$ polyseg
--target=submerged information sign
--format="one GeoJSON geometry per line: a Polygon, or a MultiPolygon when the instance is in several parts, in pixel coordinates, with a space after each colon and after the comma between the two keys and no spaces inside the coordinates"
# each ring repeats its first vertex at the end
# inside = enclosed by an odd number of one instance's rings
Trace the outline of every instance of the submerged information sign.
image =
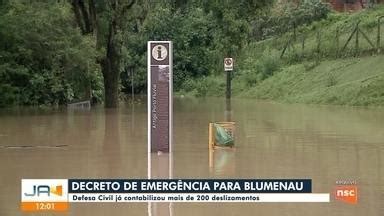
{"type": "Polygon", "coordinates": [[[171,152],[172,138],[172,96],[173,88],[172,90],[173,75],[172,66],[172,41],[149,41],[148,44],[148,152],[162,152],[166,153],[171,152]]]}

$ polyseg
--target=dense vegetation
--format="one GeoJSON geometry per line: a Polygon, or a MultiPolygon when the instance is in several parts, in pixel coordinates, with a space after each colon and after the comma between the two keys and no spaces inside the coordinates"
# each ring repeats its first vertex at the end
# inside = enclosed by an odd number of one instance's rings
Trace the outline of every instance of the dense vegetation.
{"type": "Polygon", "coordinates": [[[299,8],[309,12],[300,16],[288,5],[277,10],[274,16],[267,16],[273,8],[273,1],[261,0],[246,0],[208,1],[194,0],[188,1],[168,0],[152,2],[136,0],[129,1],[115,0],[111,1],[93,0],[30,1],[24,0],[1,0],[0,8],[0,106],[13,105],[58,105],[84,99],[91,99],[95,101],[105,101],[106,106],[113,107],[117,105],[119,92],[128,93],[131,89],[128,72],[134,71],[134,85],[136,93],[145,93],[146,65],[146,41],[151,40],[173,40],[175,49],[174,57],[175,87],[177,91],[189,90],[191,83],[204,77],[221,73],[223,56],[238,56],[243,48],[253,40],[260,40],[287,31],[283,28],[289,20],[295,19],[297,24],[323,18],[326,13],[322,10],[320,14],[311,15],[310,10],[316,7],[325,8],[316,1],[310,1],[299,8]]]}
{"type": "MultiPolygon", "coordinates": [[[[334,32],[342,26],[339,36],[341,41],[347,38],[356,20],[363,18],[362,27],[369,29],[375,28],[373,22],[381,11],[377,9],[370,9],[372,16],[356,15],[338,15],[331,13],[327,5],[317,0],[304,0],[300,5],[264,0],[237,0],[215,1],[193,0],[188,1],[174,0],[151,1],[137,0],[34,0],[0,0],[0,106],[21,105],[60,105],[80,100],[89,99],[95,102],[103,102],[108,107],[116,107],[119,99],[131,91],[131,77],[133,81],[135,93],[146,93],[146,44],[148,40],[171,40],[174,44],[174,89],[181,94],[200,96],[211,95],[220,96],[224,94],[223,58],[229,56],[236,58],[236,69],[233,83],[235,94],[257,97],[275,99],[279,97],[267,97],[260,88],[267,85],[264,82],[293,65],[302,64],[306,70],[313,69],[329,58],[365,55],[372,50],[367,42],[360,44],[361,53],[356,53],[350,46],[345,50],[335,49],[334,32]],[[322,39],[318,39],[320,28],[322,39]]],[[[369,37],[376,36],[368,33],[369,37]]]]}
{"type": "Polygon", "coordinates": [[[86,97],[92,88],[94,97],[100,99],[102,95],[102,87],[100,83],[101,78],[99,74],[100,70],[95,61],[96,55],[95,45],[92,38],[83,36],[73,24],[73,16],[70,8],[60,4],[51,4],[31,3],[31,5],[19,3],[12,3],[1,8],[0,17],[0,106],[16,104],[34,105],[45,104],[63,104],[74,99],[86,97]]]}

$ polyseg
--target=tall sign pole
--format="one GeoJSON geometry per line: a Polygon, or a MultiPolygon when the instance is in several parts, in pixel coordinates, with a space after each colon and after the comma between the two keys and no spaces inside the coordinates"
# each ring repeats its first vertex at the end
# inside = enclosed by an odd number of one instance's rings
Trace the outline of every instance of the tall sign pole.
{"type": "Polygon", "coordinates": [[[231,73],[233,70],[233,59],[231,58],[225,58],[224,61],[224,71],[226,72],[227,80],[226,97],[228,99],[232,98],[231,97],[231,73]]]}
{"type": "MultiPolygon", "coordinates": [[[[173,103],[173,50],[171,41],[149,41],[148,44],[148,94],[148,179],[161,179],[172,178],[173,174],[172,141],[173,103]],[[160,153],[170,153],[168,154],[158,154],[160,153]]],[[[173,203],[154,203],[148,202],[148,215],[152,216],[159,215],[173,215],[173,203]]]]}
{"type": "Polygon", "coordinates": [[[173,70],[172,41],[149,41],[148,44],[148,92],[148,153],[154,152],[171,153],[172,151],[172,135],[173,97],[173,70]]]}
{"type": "Polygon", "coordinates": [[[224,58],[224,70],[226,73],[226,112],[225,110],[226,121],[230,121],[232,120],[231,109],[231,83],[232,79],[231,74],[233,70],[234,65],[233,60],[233,58],[224,58]]]}

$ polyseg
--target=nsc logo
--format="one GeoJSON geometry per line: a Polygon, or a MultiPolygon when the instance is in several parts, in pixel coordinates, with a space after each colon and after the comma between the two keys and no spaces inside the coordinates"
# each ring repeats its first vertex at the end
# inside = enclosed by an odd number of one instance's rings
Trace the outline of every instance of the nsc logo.
{"type": "Polygon", "coordinates": [[[22,179],[21,186],[21,209],[24,211],[64,211],[68,209],[68,183],[67,179],[22,179]]]}
{"type": "Polygon", "coordinates": [[[357,204],[358,202],[358,188],[356,184],[356,181],[337,181],[336,183],[337,185],[334,190],[334,195],[336,200],[338,200],[342,201],[346,203],[353,204],[357,204]]]}

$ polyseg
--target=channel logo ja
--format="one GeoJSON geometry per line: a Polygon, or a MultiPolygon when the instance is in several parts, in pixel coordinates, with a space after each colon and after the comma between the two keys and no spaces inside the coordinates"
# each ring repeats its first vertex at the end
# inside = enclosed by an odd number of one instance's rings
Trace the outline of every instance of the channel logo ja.
{"type": "Polygon", "coordinates": [[[25,192],[24,195],[28,197],[40,196],[44,195],[45,196],[51,196],[51,194],[53,194],[57,196],[62,196],[63,192],[63,188],[62,185],[53,186],[45,185],[34,185],[31,191],[32,192],[25,192]]]}

